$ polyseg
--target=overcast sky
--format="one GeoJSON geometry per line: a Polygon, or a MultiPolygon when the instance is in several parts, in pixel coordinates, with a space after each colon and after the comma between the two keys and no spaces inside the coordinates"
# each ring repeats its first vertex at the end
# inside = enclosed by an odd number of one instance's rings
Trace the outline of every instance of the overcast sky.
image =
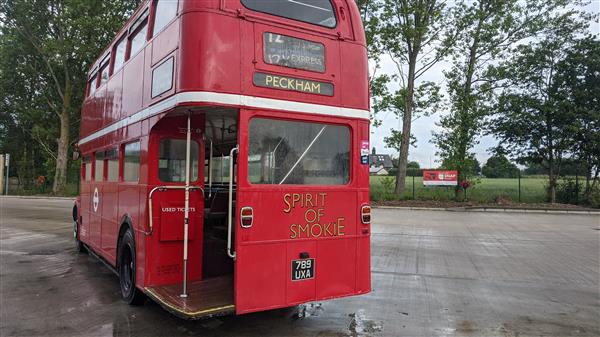
{"type": "MultiPolygon", "coordinates": [[[[412,127],[412,132],[417,140],[416,148],[412,146],[409,151],[409,161],[417,161],[422,168],[437,167],[440,163],[435,161],[439,159],[436,155],[436,146],[430,142],[432,138],[432,132],[437,128],[436,124],[443,113],[439,113],[432,116],[426,117],[422,117],[413,122],[412,127]]],[[[371,146],[376,148],[378,153],[390,154],[395,157],[399,157],[397,151],[386,147],[383,138],[389,136],[391,127],[401,131],[401,122],[391,113],[384,113],[377,117],[383,121],[382,126],[376,128],[371,126],[371,146]]],[[[474,147],[474,151],[479,162],[483,165],[489,157],[488,149],[495,146],[497,142],[494,138],[488,136],[480,139],[480,143],[474,147]]],[[[439,63],[420,78],[420,81],[433,81],[445,87],[445,80],[442,71],[450,67],[450,63],[439,63]]],[[[394,72],[395,66],[389,59],[384,59],[382,63],[382,69],[377,72],[380,74],[386,72],[390,73],[394,72]]],[[[600,13],[600,0],[593,0],[585,9],[590,12],[595,13],[600,13]]],[[[600,22],[594,21],[590,28],[593,34],[600,34],[600,22]]]]}

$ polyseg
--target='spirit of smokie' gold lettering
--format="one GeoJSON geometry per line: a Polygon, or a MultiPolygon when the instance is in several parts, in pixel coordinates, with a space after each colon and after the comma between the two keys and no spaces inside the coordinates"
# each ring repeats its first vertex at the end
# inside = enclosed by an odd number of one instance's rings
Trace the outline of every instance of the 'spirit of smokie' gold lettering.
{"type": "Polygon", "coordinates": [[[284,213],[291,213],[293,209],[300,208],[304,209],[304,218],[302,223],[292,223],[290,226],[290,239],[309,238],[344,236],[345,234],[344,217],[337,217],[334,221],[324,220],[327,193],[288,193],[283,196],[284,207],[282,209],[284,213]]]}

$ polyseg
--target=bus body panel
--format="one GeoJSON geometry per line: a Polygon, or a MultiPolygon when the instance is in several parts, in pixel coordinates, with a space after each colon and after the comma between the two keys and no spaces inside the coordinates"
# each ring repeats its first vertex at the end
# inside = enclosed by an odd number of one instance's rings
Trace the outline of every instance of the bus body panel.
{"type": "Polygon", "coordinates": [[[360,121],[335,118],[295,116],[279,112],[241,109],[240,129],[245,131],[240,133],[240,158],[248,158],[249,123],[254,118],[272,118],[284,120],[311,121],[341,125],[350,128],[351,141],[350,156],[351,160],[350,179],[347,185],[258,185],[249,183],[247,160],[242,160],[238,171],[238,189],[236,217],[239,218],[241,207],[253,207],[253,225],[249,228],[243,228],[239,222],[234,224],[237,228],[236,242],[235,287],[236,312],[240,314],[272,308],[291,306],[300,303],[350,295],[370,291],[370,283],[365,281],[370,279],[369,248],[369,226],[361,223],[359,219],[360,206],[368,204],[368,188],[366,194],[360,192],[360,185],[368,176],[368,165],[360,164],[360,143],[368,140],[368,125],[360,121]],[[314,275],[307,279],[293,280],[292,260],[314,259],[314,275]]]}
{"type": "MultiPolygon", "coordinates": [[[[354,1],[334,0],[338,25],[332,29],[249,10],[238,0],[183,0],[179,2],[178,16],[153,38],[150,32],[144,47],[134,54],[83,102],[80,134],[81,140],[112,127],[110,132],[80,143],[79,148],[84,157],[91,157],[91,180],[82,179],[80,191],[80,239],[111,265],[117,266],[119,231],[129,225],[135,234],[137,288],[182,283],[182,223],[183,191],[156,192],[153,202],[153,233],[149,233],[149,194],[155,186],[174,184],[161,181],[156,174],[160,165],[157,154],[161,137],[182,138],[186,109],[205,109],[206,113],[219,113],[223,107],[239,107],[237,185],[234,222],[236,259],[235,266],[235,304],[237,314],[292,305],[309,301],[370,292],[370,227],[360,222],[360,207],[369,204],[368,165],[361,163],[361,147],[369,142],[369,120],[287,110],[287,103],[299,102],[365,111],[369,109],[367,64],[364,34],[354,1]],[[351,130],[350,179],[348,185],[281,185],[258,186],[247,182],[248,124],[251,117],[267,117],[347,126],[351,130]],[[269,64],[264,61],[263,43],[267,32],[323,44],[325,48],[325,72],[314,72],[269,64]],[[253,81],[254,72],[333,84],[333,96],[256,86],[253,81]],[[322,219],[331,225],[327,228],[307,227],[306,206],[284,212],[287,197],[325,194],[322,210],[322,219]],[[120,182],[95,181],[94,153],[118,148],[120,182]],[[132,182],[123,181],[123,149],[130,142],[140,142],[139,179],[132,182]],[[152,81],[154,69],[173,57],[172,88],[152,98],[152,81]],[[315,259],[315,277],[292,282],[292,261],[303,255],[315,259]],[[248,229],[240,227],[239,213],[242,206],[254,206],[254,226],[248,229]],[[178,100],[182,94],[205,94],[229,94],[217,103],[206,100],[178,100]],[[248,107],[245,103],[254,98],[274,99],[282,109],[248,107]],[[94,211],[94,194],[97,189],[97,207],[94,211]]],[[[202,280],[202,256],[205,201],[198,192],[191,192],[191,206],[188,281],[202,280]]],[[[126,38],[129,27],[145,9],[150,9],[149,22],[154,16],[153,1],[144,1],[115,39],[126,38]]],[[[199,157],[203,163],[206,144],[202,134],[194,134],[193,138],[199,145],[199,157]]],[[[113,51],[114,42],[91,67],[90,74],[96,71],[107,53],[113,51]]],[[[204,129],[204,115],[194,115],[194,128],[204,129]]],[[[203,169],[199,169],[195,186],[205,187],[203,169]]]]}

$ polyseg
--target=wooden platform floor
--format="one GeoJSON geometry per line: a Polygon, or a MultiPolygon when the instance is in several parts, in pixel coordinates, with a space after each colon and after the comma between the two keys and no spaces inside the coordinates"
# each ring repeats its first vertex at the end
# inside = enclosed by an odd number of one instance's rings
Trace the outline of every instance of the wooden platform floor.
{"type": "Polygon", "coordinates": [[[233,298],[233,275],[227,275],[188,283],[187,288],[188,297],[184,298],[180,297],[182,290],[182,283],[155,287],[146,287],[145,290],[148,295],[167,310],[180,317],[190,319],[222,315],[233,313],[235,310],[233,298]]]}

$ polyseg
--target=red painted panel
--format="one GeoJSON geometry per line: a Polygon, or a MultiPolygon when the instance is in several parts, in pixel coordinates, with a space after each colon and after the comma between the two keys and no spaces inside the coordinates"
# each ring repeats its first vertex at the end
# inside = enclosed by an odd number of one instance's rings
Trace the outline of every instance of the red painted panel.
{"type": "Polygon", "coordinates": [[[286,260],[286,246],[282,243],[268,243],[270,244],[250,245],[246,245],[238,246],[237,253],[235,280],[235,304],[237,313],[244,313],[278,307],[284,306],[286,302],[286,273],[288,270],[286,260]]]}
{"type": "Polygon", "coordinates": [[[169,54],[177,48],[179,44],[180,28],[180,20],[176,19],[170,23],[167,27],[156,36],[152,42],[151,46],[152,52],[152,61],[151,66],[154,66],[161,61],[169,54]]]}
{"type": "Polygon", "coordinates": [[[101,225],[101,245],[102,249],[107,255],[110,261],[116,262],[116,249],[118,229],[117,219],[118,220],[117,214],[118,206],[118,188],[117,184],[111,183],[105,183],[103,185],[101,197],[102,214],[101,225]]]}
{"type": "Polygon", "coordinates": [[[356,270],[357,264],[356,256],[357,238],[337,238],[339,239],[321,240],[317,242],[318,259],[316,263],[317,290],[316,295],[318,299],[322,299],[352,294],[355,290],[356,286],[356,270]]]}
{"type": "Polygon", "coordinates": [[[124,68],[123,77],[123,97],[127,97],[123,102],[123,110],[124,116],[129,116],[141,110],[142,108],[142,93],[144,77],[144,52],[140,52],[128,62],[124,68]]]}

